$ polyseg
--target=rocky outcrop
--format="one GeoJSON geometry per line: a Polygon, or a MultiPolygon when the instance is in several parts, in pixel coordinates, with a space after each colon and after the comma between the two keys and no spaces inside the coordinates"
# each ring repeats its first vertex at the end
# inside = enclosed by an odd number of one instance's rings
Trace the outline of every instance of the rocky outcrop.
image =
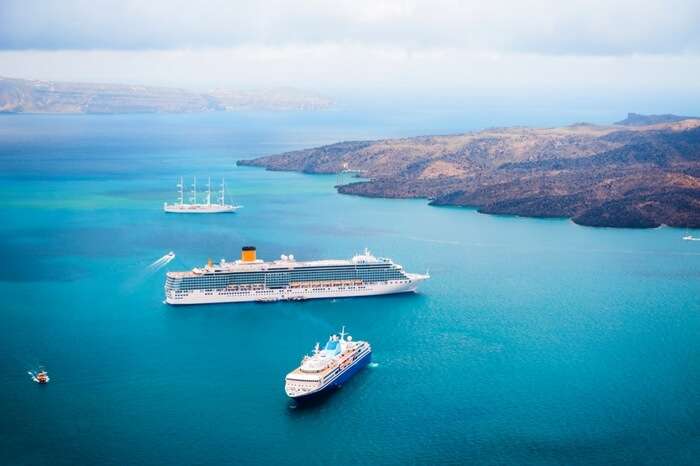
{"type": "Polygon", "coordinates": [[[369,181],[356,182],[337,187],[341,193],[375,197],[412,198],[429,198],[432,205],[455,205],[476,207],[480,212],[538,217],[568,217],[580,224],[594,226],[647,228],[664,224],[681,227],[700,227],[700,119],[675,120],[663,124],[657,120],[646,126],[601,126],[580,124],[559,128],[505,128],[448,136],[434,136],[375,141],[347,142],[238,162],[243,165],[261,166],[274,170],[293,170],[311,173],[333,173],[349,168],[361,172],[369,181]]]}

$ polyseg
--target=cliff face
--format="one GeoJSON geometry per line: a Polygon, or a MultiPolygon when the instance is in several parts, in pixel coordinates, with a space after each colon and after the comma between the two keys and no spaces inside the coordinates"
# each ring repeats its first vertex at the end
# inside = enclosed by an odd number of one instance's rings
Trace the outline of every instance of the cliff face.
{"type": "Polygon", "coordinates": [[[330,107],[332,103],[328,99],[293,89],[285,89],[258,91],[232,91],[216,90],[209,93],[197,93],[181,89],[107,84],[71,83],[0,78],[0,112],[13,113],[186,113],[259,109],[276,110],[316,110],[330,107]]]}
{"type": "Polygon", "coordinates": [[[262,166],[274,170],[293,170],[314,173],[333,173],[348,168],[362,172],[370,181],[353,183],[338,187],[342,193],[379,197],[429,197],[433,205],[475,206],[480,212],[541,217],[570,217],[577,223],[594,226],[629,227],[654,227],[663,224],[684,227],[700,227],[700,119],[683,119],[677,121],[640,126],[598,126],[582,124],[559,128],[538,129],[522,128],[493,129],[467,134],[342,143],[239,162],[244,165],[262,166]]]}

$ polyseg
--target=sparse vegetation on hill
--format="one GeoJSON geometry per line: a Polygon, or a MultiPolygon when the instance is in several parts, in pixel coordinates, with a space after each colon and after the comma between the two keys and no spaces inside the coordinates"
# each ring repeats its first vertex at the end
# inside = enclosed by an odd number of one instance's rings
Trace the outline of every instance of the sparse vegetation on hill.
{"type": "Polygon", "coordinates": [[[336,173],[347,167],[360,171],[370,180],[343,185],[338,188],[341,193],[375,197],[430,198],[433,205],[453,205],[477,207],[481,212],[539,217],[569,217],[579,224],[616,227],[655,227],[663,224],[681,227],[700,227],[700,119],[668,115],[647,118],[629,115],[635,121],[651,121],[646,125],[631,124],[603,126],[580,124],[558,128],[507,128],[447,136],[431,136],[373,141],[347,142],[238,162],[243,165],[261,166],[273,170],[291,170],[312,173],[336,173]]]}

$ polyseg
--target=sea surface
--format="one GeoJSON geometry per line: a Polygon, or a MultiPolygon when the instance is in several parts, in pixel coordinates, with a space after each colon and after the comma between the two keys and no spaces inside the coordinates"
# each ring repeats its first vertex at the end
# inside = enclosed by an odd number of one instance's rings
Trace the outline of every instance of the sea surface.
{"type": "Polygon", "coordinates": [[[544,220],[483,215],[469,209],[429,207],[425,200],[383,200],[337,195],[336,177],[236,168],[235,160],[338,141],[466,130],[490,125],[489,121],[405,114],[387,117],[338,112],[114,116],[0,116],[0,465],[273,465],[423,465],[456,464],[593,465],[696,464],[700,455],[700,242],[681,241],[685,231],[669,228],[646,230],[597,229],[578,226],[565,219],[544,220]],[[284,303],[170,307],[162,303],[165,270],[183,270],[222,258],[236,258],[242,245],[257,245],[259,258],[272,259],[291,253],[300,259],[347,258],[367,247],[380,256],[391,257],[410,271],[432,274],[415,295],[284,303]],[[284,377],[314,345],[344,325],[356,339],[367,339],[374,348],[374,363],[321,403],[299,408],[284,396],[284,377]],[[163,201],[174,201],[177,176],[217,182],[225,176],[233,202],[246,206],[234,215],[187,216],[163,214],[163,201]],[[46,387],[33,383],[26,372],[44,365],[52,380],[46,387]],[[177,259],[157,271],[148,266],[172,249],[177,259]]]}

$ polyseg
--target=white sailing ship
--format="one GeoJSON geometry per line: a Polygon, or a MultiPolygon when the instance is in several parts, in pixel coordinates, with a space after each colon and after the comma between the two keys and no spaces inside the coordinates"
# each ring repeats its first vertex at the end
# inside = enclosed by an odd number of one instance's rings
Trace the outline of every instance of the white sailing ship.
{"type": "Polygon", "coordinates": [[[197,186],[197,180],[194,176],[190,200],[189,198],[190,203],[184,203],[184,181],[181,176],[177,185],[178,191],[178,197],[177,202],[172,204],[164,203],[163,209],[167,213],[231,213],[241,208],[243,206],[225,203],[225,182],[222,178],[218,199],[212,203],[211,178],[208,179],[206,195],[205,196],[205,202],[201,203],[198,202],[197,186]]]}

